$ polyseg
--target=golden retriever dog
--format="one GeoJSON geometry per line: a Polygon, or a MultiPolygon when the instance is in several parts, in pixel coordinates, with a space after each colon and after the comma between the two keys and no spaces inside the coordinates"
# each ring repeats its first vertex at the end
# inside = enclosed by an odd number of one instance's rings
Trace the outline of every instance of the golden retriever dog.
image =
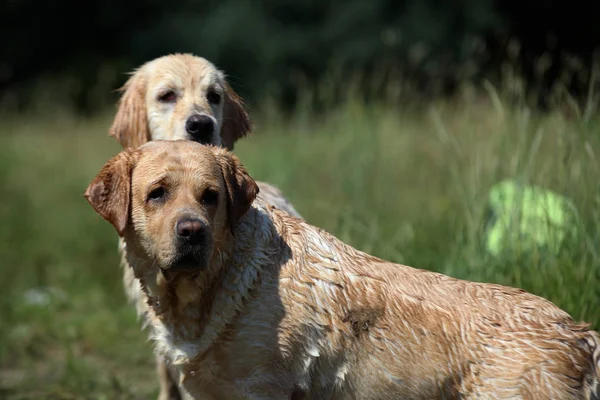
{"type": "MultiPolygon", "coordinates": [[[[156,59],[145,64],[135,71],[125,85],[116,116],[110,130],[110,135],[116,138],[124,148],[135,148],[151,140],[192,140],[200,143],[221,146],[231,150],[237,140],[247,135],[251,128],[251,121],[242,99],[235,93],[227,82],[223,73],[206,59],[187,54],[175,54],[156,59]]],[[[147,307],[147,299],[126,264],[124,244],[121,240],[120,245],[124,275],[124,283],[128,298],[135,304],[139,315],[144,317],[147,307]]],[[[260,182],[261,199],[297,217],[301,217],[278,189],[269,184],[260,182]]],[[[158,357],[157,365],[161,388],[159,400],[180,399],[175,379],[158,357]]]]}
{"type": "Polygon", "coordinates": [[[233,154],[223,149],[187,141],[157,141],[119,154],[105,165],[84,193],[91,206],[125,239],[129,264],[149,300],[149,319],[158,353],[164,355],[180,373],[181,384],[194,399],[550,399],[598,399],[600,374],[600,336],[545,299],[514,288],[465,281],[385,261],[356,250],[326,232],[256,199],[258,186],[233,154]]]}
{"type": "MultiPolygon", "coordinates": [[[[204,144],[211,144],[232,150],[236,141],[250,133],[252,123],[243,101],[232,89],[226,80],[224,74],[206,59],[188,54],[174,54],[155,59],[143,65],[135,71],[124,86],[117,113],[108,133],[117,139],[124,148],[135,148],[151,140],[192,140],[204,144]]],[[[264,182],[258,182],[262,198],[269,203],[300,218],[299,214],[278,189],[264,182]]]]}

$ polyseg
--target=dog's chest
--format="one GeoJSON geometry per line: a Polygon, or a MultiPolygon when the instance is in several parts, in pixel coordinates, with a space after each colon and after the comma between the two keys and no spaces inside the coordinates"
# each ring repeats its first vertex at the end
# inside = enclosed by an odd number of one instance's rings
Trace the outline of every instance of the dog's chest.
{"type": "Polygon", "coordinates": [[[176,319],[171,316],[160,318],[153,317],[153,338],[156,343],[158,352],[162,354],[174,364],[185,364],[197,357],[201,351],[200,331],[198,324],[194,322],[197,317],[190,311],[176,319]]]}

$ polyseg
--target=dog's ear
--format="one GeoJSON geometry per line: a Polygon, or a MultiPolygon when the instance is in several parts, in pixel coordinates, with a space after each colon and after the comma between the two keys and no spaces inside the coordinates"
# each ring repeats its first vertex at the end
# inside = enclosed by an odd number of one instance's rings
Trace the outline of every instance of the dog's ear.
{"type": "Polygon", "coordinates": [[[241,97],[237,95],[229,85],[228,83],[225,83],[224,88],[224,98],[223,121],[221,131],[221,137],[223,145],[227,149],[232,150],[236,141],[241,138],[247,135],[252,130],[252,123],[245,105],[241,97]]]}
{"type": "Polygon", "coordinates": [[[110,160],[104,166],[85,191],[84,196],[97,213],[114,226],[120,236],[123,236],[128,222],[131,193],[131,174],[138,153],[132,150],[127,150],[121,152],[110,160]]]}
{"type": "Polygon", "coordinates": [[[258,186],[254,180],[250,176],[245,168],[234,154],[224,149],[215,148],[216,157],[221,169],[222,175],[225,183],[227,195],[227,210],[230,227],[232,234],[239,220],[248,210],[258,194],[259,190],[258,186]]]}
{"type": "Polygon", "coordinates": [[[119,103],[118,110],[112,125],[108,133],[119,141],[123,148],[136,148],[151,140],[147,117],[146,100],[146,85],[145,78],[142,72],[138,69],[130,78],[121,89],[123,93],[119,103]]]}

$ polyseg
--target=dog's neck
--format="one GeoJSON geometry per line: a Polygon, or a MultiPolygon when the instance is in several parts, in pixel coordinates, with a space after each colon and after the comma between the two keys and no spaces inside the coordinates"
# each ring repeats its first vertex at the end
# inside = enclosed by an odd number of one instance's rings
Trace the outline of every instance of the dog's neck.
{"type": "Polygon", "coordinates": [[[143,253],[128,245],[127,258],[147,297],[150,318],[159,352],[168,353],[174,348],[187,346],[187,350],[174,354],[168,354],[173,363],[184,363],[193,358],[201,357],[219,337],[228,323],[233,321],[254,287],[260,283],[260,276],[273,254],[279,251],[278,235],[267,214],[266,205],[259,204],[252,206],[240,220],[233,235],[227,241],[227,245],[214,250],[210,266],[195,276],[178,276],[169,282],[151,260],[138,255],[143,253]]]}

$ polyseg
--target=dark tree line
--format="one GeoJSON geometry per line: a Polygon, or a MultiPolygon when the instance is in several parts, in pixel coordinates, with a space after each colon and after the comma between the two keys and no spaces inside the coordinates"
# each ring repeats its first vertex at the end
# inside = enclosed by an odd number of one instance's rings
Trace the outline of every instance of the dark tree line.
{"type": "Polygon", "coordinates": [[[101,99],[112,100],[110,91],[122,84],[128,71],[145,61],[171,52],[192,52],[206,57],[226,71],[237,88],[251,100],[267,95],[291,104],[299,84],[319,83],[335,70],[337,76],[347,76],[360,71],[363,78],[394,73],[410,78],[422,93],[451,93],[459,81],[498,76],[501,64],[511,57],[509,39],[518,38],[520,45],[518,56],[513,61],[531,84],[549,91],[566,68],[579,68],[582,72],[566,84],[575,95],[585,91],[596,48],[600,40],[600,25],[595,20],[600,13],[600,3],[591,1],[529,0],[203,0],[160,1],[156,0],[77,0],[4,0],[0,7],[0,99],[7,94],[22,107],[27,107],[40,82],[65,82],[52,88],[58,98],[70,100],[82,110],[96,107],[101,99]]]}

